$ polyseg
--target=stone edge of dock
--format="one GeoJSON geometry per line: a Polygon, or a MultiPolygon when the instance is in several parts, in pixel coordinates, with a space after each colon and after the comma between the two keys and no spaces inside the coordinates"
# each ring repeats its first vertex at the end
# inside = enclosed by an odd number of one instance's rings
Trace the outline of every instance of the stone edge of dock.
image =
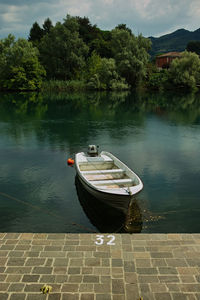
{"type": "Polygon", "coordinates": [[[38,300],[42,299],[53,300],[131,300],[143,298],[143,300],[176,300],[181,299],[200,300],[200,234],[95,234],[31,233],[0,233],[0,300],[38,300]],[[40,289],[46,284],[52,287],[51,293],[43,294],[40,289]]]}

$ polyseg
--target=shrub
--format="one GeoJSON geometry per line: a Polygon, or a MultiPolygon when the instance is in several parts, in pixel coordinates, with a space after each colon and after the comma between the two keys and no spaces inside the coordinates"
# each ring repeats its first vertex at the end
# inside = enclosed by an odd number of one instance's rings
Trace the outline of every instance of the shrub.
{"type": "Polygon", "coordinates": [[[37,48],[33,47],[31,43],[24,39],[19,39],[15,42],[15,37],[10,34],[7,38],[0,40],[0,82],[2,90],[3,89],[28,90],[33,90],[40,89],[43,79],[46,73],[44,69],[39,62],[38,56],[39,54],[37,48]]]}
{"type": "Polygon", "coordinates": [[[197,88],[195,87],[200,84],[200,60],[198,55],[194,53],[185,51],[182,55],[180,59],[176,58],[178,59],[173,60],[170,66],[169,73],[169,79],[173,85],[177,86],[178,87],[183,87],[191,89],[197,88]]]}

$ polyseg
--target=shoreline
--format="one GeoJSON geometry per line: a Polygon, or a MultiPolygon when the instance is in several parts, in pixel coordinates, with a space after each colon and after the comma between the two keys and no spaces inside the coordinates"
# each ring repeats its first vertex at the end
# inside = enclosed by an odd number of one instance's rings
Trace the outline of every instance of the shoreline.
{"type": "Polygon", "coordinates": [[[35,90],[27,89],[1,89],[0,87],[0,93],[34,93],[32,92],[39,93],[54,93],[77,92],[131,92],[141,90],[141,91],[160,92],[164,91],[169,92],[176,92],[178,93],[185,92],[189,93],[194,92],[198,92],[200,89],[200,85],[197,85],[196,88],[192,89],[182,86],[178,87],[168,86],[162,86],[162,85],[158,87],[148,86],[148,82],[140,83],[142,84],[132,87],[131,87],[124,89],[93,89],[88,87],[86,82],[76,80],[68,81],[58,81],[60,80],[52,81],[51,80],[43,83],[42,87],[39,89],[33,89],[35,90]]]}

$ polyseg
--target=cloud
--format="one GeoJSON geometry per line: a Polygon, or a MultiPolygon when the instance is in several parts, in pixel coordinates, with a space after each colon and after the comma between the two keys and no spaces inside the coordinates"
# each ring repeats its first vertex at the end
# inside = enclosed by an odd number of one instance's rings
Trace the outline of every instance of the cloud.
{"type": "MultiPolygon", "coordinates": [[[[176,29],[184,27],[184,25],[190,22],[192,13],[190,8],[193,7],[193,1],[197,4],[195,5],[200,7],[200,6],[196,0],[192,0],[188,4],[188,0],[165,0],[164,2],[159,0],[126,0],[125,3],[120,0],[115,0],[111,1],[105,0],[97,0],[92,2],[91,7],[91,18],[93,22],[97,21],[98,27],[106,29],[110,29],[114,28],[117,24],[124,23],[128,25],[132,29],[134,33],[141,33],[146,36],[163,34],[161,33],[165,32],[169,32],[176,29]]],[[[197,29],[199,25],[199,19],[198,14],[194,21],[195,26],[189,29],[197,29]]]]}
{"type": "Polygon", "coordinates": [[[20,22],[20,19],[19,8],[16,6],[13,5],[9,7],[8,11],[3,14],[2,17],[4,22],[12,23],[15,22],[20,22]]]}
{"type": "Polygon", "coordinates": [[[6,2],[1,0],[0,3],[0,38],[4,37],[10,33],[12,33],[18,36],[23,36],[27,37],[32,24],[36,21],[41,25],[42,25],[45,19],[49,17],[54,23],[61,21],[65,18],[67,14],[81,16],[88,16],[90,13],[90,4],[84,1],[80,3],[76,0],[72,1],[68,1],[60,0],[56,2],[51,0],[50,2],[48,1],[32,1],[11,1],[6,2]]]}
{"type": "Polygon", "coordinates": [[[36,21],[41,25],[48,16],[54,22],[61,21],[65,18],[67,14],[84,17],[85,16],[89,18],[92,24],[97,24],[101,29],[110,30],[119,24],[124,23],[133,30],[134,34],[141,33],[145,36],[158,36],[164,33],[171,32],[179,28],[185,28],[191,30],[199,28],[200,5],[199,0],[167,0],[163,1],[159,0],[126,0],[126,2],[119,0],[60,0],[56,1],[50,0],[35,0],[34,2],[31,0],[0,0],[0,39],[9,33],[13,33],[17,36],[22,36],[27,37],[32,24],[36,21]]]}

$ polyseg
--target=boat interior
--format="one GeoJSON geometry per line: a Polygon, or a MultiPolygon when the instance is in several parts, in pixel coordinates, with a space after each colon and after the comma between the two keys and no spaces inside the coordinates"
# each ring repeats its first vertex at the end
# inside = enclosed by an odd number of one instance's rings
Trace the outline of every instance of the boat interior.
{"type": "Polygon", "coordinates": [[[98,162],[92,163],[92,164],[88,162],[80,165],[80,170],[83,176],[92,184],[99,187],[106,189],[120,188],[134,186],[134,178],[129,178],[131,177],[127,176],[126,171],[117,167],[114,163],[115,162],[98,162]]]}

